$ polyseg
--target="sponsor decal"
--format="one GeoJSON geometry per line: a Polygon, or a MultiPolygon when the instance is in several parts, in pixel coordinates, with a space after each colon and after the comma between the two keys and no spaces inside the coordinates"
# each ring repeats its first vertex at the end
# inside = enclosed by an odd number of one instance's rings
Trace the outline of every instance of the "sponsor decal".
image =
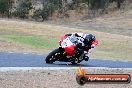
{"type": "Polygon", "coordinates": [[[131,76],[128,74],[87,74],[84,69],[83,69],[80,67],[79,66],[78,72],[76,78],[77,83],[81,85],[83,85],[87,83],[89,84],[90,83],[107,83],[105,84],[110,83],[115,83],[113,84],[118,83],[130,83],[131,81],[131,76]]]}

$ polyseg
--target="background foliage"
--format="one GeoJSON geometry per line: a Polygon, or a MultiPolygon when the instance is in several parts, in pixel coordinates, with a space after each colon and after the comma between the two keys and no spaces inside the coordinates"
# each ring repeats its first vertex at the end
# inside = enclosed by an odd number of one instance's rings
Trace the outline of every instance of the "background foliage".
{"type": "Polygon", "coordinates": [[[68,11],[74,10],[78,12],[79,14],[82,10],[86,10],[89,11],[88,14],[91,10],[93,12],[91,13],[95,15],[98,11],[96,10],[100,10],[100,14],[108,13],[109,11],[109,6],[111,6],[111,8],[117,9],[121,9],[125,2],[129,0],[42,0],[38,1],[42,4],[42,8],[36,9],[36,7],[33,0],[20,0],[16,2],[13,0],[0,0],[0,16],[3,17],[16,17],[24,19],[28,19],[29,17],[30,12],[32,12],[33,13],[31,17],[33,19],[41,19],[41,21],[52,19],[52,18],[55,12],[58,16],[58,18],[61,18],[70,17],[69,13],[68,15],[68,11]],[[15,7],[14,8],[14,3],[15,3],[19,4],[15,7]],[[115,3],[116,7],[111,5],[111,4],[115,3]],[[14,9],[16,10],[13,10],[14,9]]]}

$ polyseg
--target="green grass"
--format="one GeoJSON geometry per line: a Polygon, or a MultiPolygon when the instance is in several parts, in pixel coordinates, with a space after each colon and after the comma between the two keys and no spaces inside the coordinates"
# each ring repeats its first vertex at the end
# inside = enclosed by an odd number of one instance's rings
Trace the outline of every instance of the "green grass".
{"type": "Polygon", "coordinates": [[[23,44],[29,46],[33,48],[39,48],[48,49],[52,49],[58,46],[58,40],[55,38],[51,38],[39,36],[27,36],[13,35],[1,35],[0,37],[5,40],[18,43],[21,44],[23,44]]]}

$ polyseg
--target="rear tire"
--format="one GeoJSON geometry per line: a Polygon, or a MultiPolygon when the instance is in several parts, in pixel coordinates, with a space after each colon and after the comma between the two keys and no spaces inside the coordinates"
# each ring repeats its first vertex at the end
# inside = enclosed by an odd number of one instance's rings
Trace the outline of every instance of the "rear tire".
{"type": "Polygon", "coordinates": [[[79,62],[78,58],[75,58],[72,62],[71,60],[71,64],[75,65],[79,63],[79,62]]]}
{"type": "Polygon", "coordinates": [[[59,48],[58,48],[54,50],[50,53],[49,54],[46,58],[46,60],[45,58],[46,63],[53,64],[53,62],[54,62],[60,58],[60,52],[59,48]]]}

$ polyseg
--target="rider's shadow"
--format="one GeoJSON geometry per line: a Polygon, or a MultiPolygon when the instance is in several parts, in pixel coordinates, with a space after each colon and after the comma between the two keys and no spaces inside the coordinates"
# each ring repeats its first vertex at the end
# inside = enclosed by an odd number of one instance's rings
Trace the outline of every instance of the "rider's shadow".
{"type": "Polygon", "coordinates": [[[84,67],[99,67],[94,65],[89,64],[85,64],[81,63],[83,64],[80,63],[76,64],[72,64],[67,62],[67,63],[62,62],[60,63],[54,63],[54,64],[59,66],[59,67],[63,66],[61,67],[81,67],[79,66],[84,67]]]}

